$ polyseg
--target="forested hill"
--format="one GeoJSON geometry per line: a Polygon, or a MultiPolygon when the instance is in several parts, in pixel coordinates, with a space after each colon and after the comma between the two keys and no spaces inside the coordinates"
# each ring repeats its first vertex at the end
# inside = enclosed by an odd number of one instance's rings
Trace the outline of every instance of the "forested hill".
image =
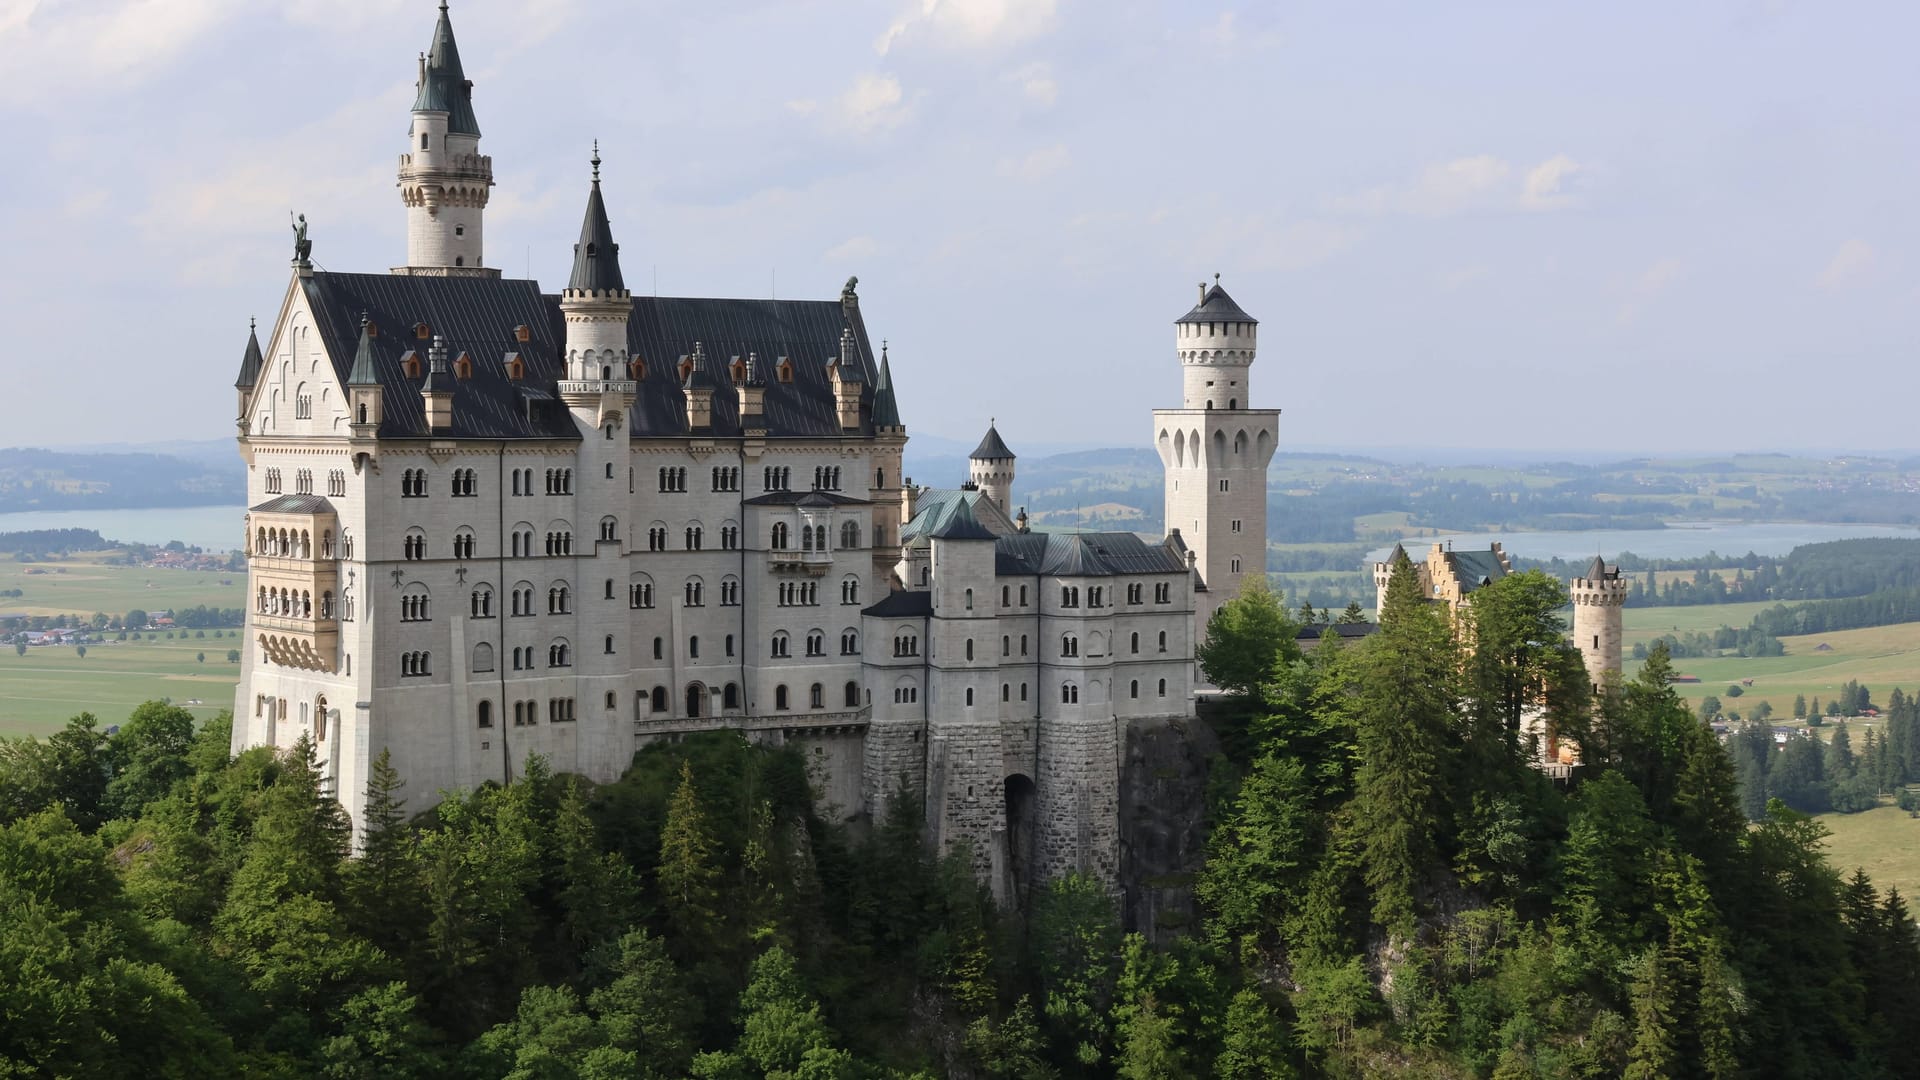
{"type": "Polygon", "coordinates": [[[1561,586],[1540,573],[1514,574],[1473,594],[1470,657],[1460,653],[1446,616],[1401,572],[1373,637],[1301,653],[1282,605],[1258,592],[1221,608],[1203,664],[1236,703],[1212,777],[1212,833],[1197,884],[1205,919],[1161,948],[1120,928],[1113,898],[1097,881],[1072,875],[1038,887],[1019,913],[998,910],[971,878],[964,853],[938,860],[923,846],[918,793],[901,792],[882,824],[862,834],[815,815],[804,761],[724,732],[644,749],[620,781],[597,787],[532,766],[511,785],[452,795],[430,814],[410,815],[404,778],[377,762],[359,858],[309,752],[228,754],[225,722],[195,733],[186,712],[152,703],[107,737],[85,716],[45,743],[0,743],[0,1075],[534,1078],[1293,1078],[1888,1078],[1920,1075],[1920,941],[1904,900],[1823,861],[1820,826],[1777,803],[1747,821],[1727,753],[1670,689],[1660,651],[1594,715],[1581,658],[1563,642],[1561,586]],[[1587,764],[1560,785],[1529,765],[1518,721],[1536,700],[1587,764]]]}
{"type": "Polygon", "coordinates": [[[136,452],[114,453],[81,453],[28,448],[0,449],[0,512],[42,510],[107,509],[236,504],[245,499],[245,473],[236,456],[231,462],[216,463],[197,456],[136,452]]]}

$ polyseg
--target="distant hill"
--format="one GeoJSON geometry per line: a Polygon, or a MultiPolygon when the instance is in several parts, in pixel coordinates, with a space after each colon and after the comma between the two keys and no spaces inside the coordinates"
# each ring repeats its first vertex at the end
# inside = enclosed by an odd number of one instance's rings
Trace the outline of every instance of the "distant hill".
{"type": "Polygon", "coordinates": [[[246,499],[244,468],[228,443],[224,460],[215,460],[208,444],[180,444],[182,454],[143,452],[81,452],[26,448],[0,449],[0,512],[47,510],[116,509],[236,504],[246,499]]]}

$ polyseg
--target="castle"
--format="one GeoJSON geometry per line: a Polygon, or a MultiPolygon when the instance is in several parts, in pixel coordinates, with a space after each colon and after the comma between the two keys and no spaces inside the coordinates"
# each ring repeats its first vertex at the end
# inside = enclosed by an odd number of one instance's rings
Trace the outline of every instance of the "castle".
{"type": "Polygon", "coordinates": [[[419,77],[398,179],[407,222],[407,262],[383,274],[316,270],[303,220],[282,305],[264,343],[250,333],[236,385],[238,442],[248,470],[249,643],[236,696],[233,749],[311,741],[349,814],[358,818],[372,761],[388,751],[420,810],[435,792],[515,779],[537,753],[559,770],[611,781],[646,743],[719,728],[794,747],[806,758],[823,806],[847,819],[876,816],[902,784],[922,794],[931,838],[944,850],[965,842],[982,877],[1011,902],[1033,882],[1076,869],[1113,881],[1119,865],[1119,777],[1127,728],[1193,715],[1195,628],[1265,562],[1265,470],[1277,440],[1277,411],[1248,408],[1256,324],[1215,282],[1175,327],[1185,391],[1181,408],[1155,411],[1155,441],[1167,468],[1166,535],[1036,532],[1010,510],[1017,457],[990,427],[958,489],[914,488],[901,473],[906,434],[886,349],[873,350],[854,280],[830,300],[635,297],[627,287],[602,188],[597,147],[569,280],[557,295],[486,266],[482,232],[493,176],[444,2],[419,77]]]}

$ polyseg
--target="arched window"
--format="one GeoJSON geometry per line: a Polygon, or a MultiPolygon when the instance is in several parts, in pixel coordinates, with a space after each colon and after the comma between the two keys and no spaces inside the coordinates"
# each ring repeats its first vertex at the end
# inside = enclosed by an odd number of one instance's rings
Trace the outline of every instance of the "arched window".
{"type": "Polygon", "coordinates": [[[722,709],[728,711],[739,710],[739,690],[736,683],[727,683],[723,689],[722,709]]]}
{"type": "Polygon", "coordinates": [[[471,617],[478,619],[492,618],[493,614],[493,592],[489,585],[481,584],[474,589],[471,595],[471,617]]]}
{"type": "Polygon", "coordinates": [[[1065,657],[1074,657],[1078,655],[1078,641],[1076,635],[1069,633],[1062,635],[1060,656],[1065,657]]]}
{"type": "Polygon", "coordinates": [[[615,636],[609,634],[604,637],[604,654],[611,655],[615,653],[615,636]]]}
{"type": "Polygon", "coordinates": [[[840,533],[840,547],[844,549],[853,549],[859,547],[859,525],[855,522],[850,521],[843,523],[840,533]]]}
{"type": "Polygon", "coordinates": [[[772,637],[770,643],[770,656],[776,658],[784,658],[790,656],[788,635],[783,631],[778,631],[772,637]]]}
{"type": "Polygon", "coordinates": [[[1136,654],[1139,652],[1140,640],[1138,632],[1133,632],[1130,636],[1130,645],[1131,653],[1136,654]]]}
{"type": "Polygon", "coordinates": [[[548,667],[567,667],[571,665],[570,644],[564,639],[557,639],[549,646],[548,667]]]}
{"type": "Polygon", "coordinates": [[[860,582],[858,578],[851,575],[842,580],[842,597],[841,604],[846,605],[857,605],[860,601],[860,582]]]}
{"type": "Polygon", "coordinates": [[[1062,694],[1062,702],[1068,704],[1078,703],[1079,695],[1077,684],[1069,683],[1063,683],[1061,688],[1062,694]]]}
{"type": "Polygon", "coordinates": [[[841,639],[841,655],[857,655],[859,651],[858,633],[851,629],[843,631],[841,639]]]}
{"type": "Polygon", "coordinates": [[[652,689],[650,696],[650,710],[655,714],[666,713],[668,709],[668,696],[667,689],[663,686],[657,686],[652,689]]]}
{"type": "Polygon", "coordinates": [[[1024,656],[1028,655],[1028,636],[1024,634],[1020,638],[1020,655],[1024,656]]]}
{"type": "Polygon", "coordinates": [[[698,659],[700,655],[700,638],[697,635],[688,637],[688,655],[690,659],[698,659]]]}
{"type": "Polygon", "coordinates": [[[776,685],[775,692],[775,709],[784,711],[789,709],[789,700],[788,689],[785,684],[776,685]]]}
{"type": "Polygon", "coordinates": [[[969,661],[974,660],[974,643],[972,639],[966,639],[964,649],[965,659],[969,661]]]}
{"type": "Polygon", "coordinates": [[[1158,652],[1163,653],[1167,652],[1167,634],[1165,630],[1158,633],[1158,652]]]}
{"type": "Polygon", "coordinates": [[[473,664],[472,671],[478,673],[493,671],[495,662],[494,649],[490,643],[482,642],[475,645],[473,651],[473,664]]]}
{"type": "Polygon", "coordinates": [[[1161,678],[1158,682],[1158,696],[1165,697],[1167,692],[1167,680],[1161,678]]]}
{"type": "Polygon", "coordinates": [[[477,707],[477,726],[481,728],[489,728],[493,726],[491,704],[491,700],[481,700],[477,707]]]}
{"type": "Polygon", "coordinates": [[[777,522],[772,525],[770,540],[770,545],[773,550],[787,550],[789,541],[789,530],[786,522],[777,522]]]}
{"type": "Polygon", "coordinates": [[[809,700],[811,709],[824,709],[824,689],[821,683],[813,683],[810,688],[809,700]]]}
{"type": "Polygon", "coordinates": [[[974,704],[974,687],[966,687],[964,693],[964,702],[965,706],[971,708],[974,704]]]}
{"type": "Polygon", "coordinates": [[[1139,696],[1139,684],[1137,680],[1130,681],[1130,697],[1136,700],[1139,696]]]}
{"type": "Polygon", "coordinates": [[[965,610],[972,610],[973,606],[974,592],[971,588],[964,589],[964,606],[965,610]]]}
{"type": "Polygon", "coordinates": [[[844,684],[844,707],[849,709],[858,708],[860,704],[860,691],[858,683],[854,681],[849,681],[844,684]]]}

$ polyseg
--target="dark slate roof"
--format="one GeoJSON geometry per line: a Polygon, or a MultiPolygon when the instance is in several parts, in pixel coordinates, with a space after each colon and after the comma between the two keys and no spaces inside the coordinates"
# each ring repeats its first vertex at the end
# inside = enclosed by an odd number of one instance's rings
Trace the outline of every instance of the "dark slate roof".
{"type": "Polygon", "coordinates": [[[449,113],[449,133],[479,136],[480,132],[471,104],[471,82],[465,77],[455,41],[446,4],[443,0],[427,59],[425,77],[421,79],[413,111],[439,111],[449,113]]]}
{"type": "Polygon", "coordinates": [[[996,534],[975,520],[967,501],[956,501],[954,512],[934,530],[928,534],[931,540],[991,541],[996,539],[996,534]]]}
{"type": "Polygon", "coordinates": [[[237,389],[249,389],[253,387],[264,364],[263,358],[254,325],[250,320],[249,338],[243,354],[243,359],[235,385],[237,389]]]}
{"type": "Polygon", "coordinates": [[[1014,460],[1015,456],[1002,439],[994,425],[990,423],[990,427],[980,443],[970,455],[970,460],[1014,460]]]}
{"type": "Polygon", "coordinates": [[[883,341],[878,380],[873,391],[872,420],[875,426],[896,427],[902,426],[892,382],[886,347],[883,341]]]}
{"type": "Polygon", "coordinates": [[[931,593],[926,591],[896,591],[862,611],[863,615],[882,617],[904,617],[929,616],[933,613],[931,593]]]}
{"type": "Polygon", "coordinates": [[[1178,573],[1188,570],[1184,557],[1166,545],[1148,543],[1133,533],[1118,532],[1086,533],[1056,533],[1030,532],[1000,536],[996,550],[996,574],[1003,576],[1105,576],[1121,574],[1178,573]]]}
{"type": "Polygon", "coordinates": [[[1314,624],[1301,627],[1297,634],[1297,640],[1317,641],[1328,629],[1332,629],[1337,636],[1344,640],[1362,638],[1377,632],[1378,622],[1338,623],[1340,622],[1314,624]]]}
{"type": "Polygon", "coordinates": [[[1216,322],[1233,322],[1257,324],[1257,320],[1245,312],[1216,282],[1204,294],[1200,303],[1187,314],[1176,320],[1176,324],[1216,322]]]}
{"type": "MultiPolygon", "coordinates": [[[[410,329],[421,322],[444,339],[451,355],[466,352],[473,361],[472,377],[456,381],[451,438],[578,439],[579,431],[556,397],[566,328],[555,296],[541,294],[537,282],[504,278],[315,272],[301,281],[337,375],[346,382],[358,354],[360,318],[364,311],[380,331],[369,343],[371,366],[386,394],[381,436],[396,438],[420,437],[425,417],[417,380],[406,379],[400,360],[408,350],[425,351],[410,329]],[[509,380],[505,361],[517,353],[527,368],[524,381],[509,380]],[[514,329],[529,326],[530,341],[517,341],[514,329]]],[[[631,354],[646,362],[632,419],[633,438],[686,434],[685,394],[676,361],[700,342],[709,356],[757,354],[761,366],[772,369],[783,355],[792,362],[793,381],[766,380],[764,418],[768,437],[839,438],[843,435],[825,362],[839,353],[843,326],[854,333],[852,363],[869,373],[875,366],[858,308],[833,301],[636,297],[627,338],[631,354]]],[[[740,435],[739,400],[728,379],[713,397],[713,436],[740,435]]],[[[863,409],[862,435],[873,431],[863,409]]]]}
{"type": "Polygon", "coordinates": [[[1477,586],[1491,583],[1505,577],[1508,571],[1494,551],[1490,550],[1448,551],[1444,554],[1461,578],[1466,587],[1464,591],[1468,591],[1477,586]]]}
{"type": "Polygon", "coordinates": [[[871,505],[869,501],[855,498],[832,492],[804,491],[783,491],[767,493],[744,501],[743,505],[760,506],[858,506],[871,505]]]}
{"type": "Polygon", "coordinates": [[[276,497],[256,506],[250,507],[250,512],[289,514],[314,514],[333,513],[334,509],[325,497],[308,494],[287,494],[276,497]]]}
{"type": "Polygon", "coordinates": [[[599,158],[596,150],[593,160],[594,174],[579,240],[574,247],[574,258],[568,289],[592,292],[623,291],[625,287],[618,261],[618,246],[613,239],[598,176],[599,158]]]}
{"type": "Polygon", "coordinates": [[[1610,576],[1615,577],[1619,576],[1617,570],[1610,572],[1601,557],[1596,555],[1584,575],[1588,580],[1602,580],[1610,576]]]}

